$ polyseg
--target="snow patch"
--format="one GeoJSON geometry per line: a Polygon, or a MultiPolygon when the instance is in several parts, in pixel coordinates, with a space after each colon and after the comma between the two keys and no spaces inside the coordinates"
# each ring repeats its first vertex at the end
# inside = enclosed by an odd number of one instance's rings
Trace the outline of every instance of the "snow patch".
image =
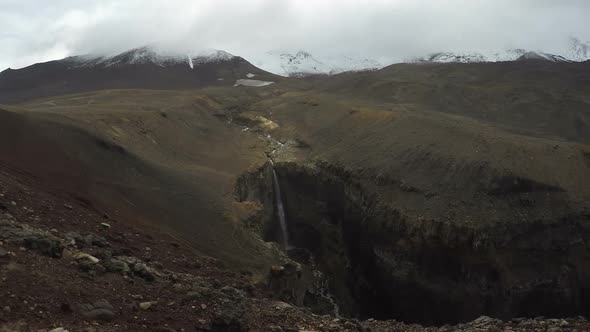
{"type": "Polygon", "coordinates": [[[191,55],[187,56],[188,58],[189,65],[191,69],[194,69],[194,64],[193,66],[192,58],[189,56],[191,55]]]}
{"type": "Polygon", "coordinates": [[[274,83],[274,82],[269,81],[265,81],[249,79],[239,79],[235,82],[234,86],[240,86],[261,87],[270,85],[274,83]]]}
{"type": "Polygon", "coordinates": [[[256,75],[252,73],[249,73],[245,76],[248,78],[252,78],[256,76],[256,75]]]}

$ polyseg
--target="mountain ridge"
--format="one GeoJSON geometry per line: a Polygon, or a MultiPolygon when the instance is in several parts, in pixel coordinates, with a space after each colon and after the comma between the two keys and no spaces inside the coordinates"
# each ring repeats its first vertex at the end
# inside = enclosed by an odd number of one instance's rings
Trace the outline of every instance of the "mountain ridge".
{"type": "Polygon", "coordinates": [[[222,50],[210,49],[202,50],[194,52],[185,52],[169,51],[148,46],[144,46],[136,48],[111,56],[85,55],[68,57],[59,61],[71,62],[80,67],[104,67],[139,64],[153,64],[165,67],[168,65],[185,64],[192,68],[197,64],[227,61],[237,57],[222,50]]]}
{"type": "Polygon", "coordinates": [[[213,85],[217,86],[232,85],[238,80],[254,75],[264,81],[276,82],[279,77],[260,69],[241,57],[234,56],[226,52],[215,50],[190,55],[179,52],[174,53],[161,51],[147,47],[133,49],[113,56],[95,56],[91,55],[77,56],[36,64],[20,69],[8,69],[0,72],[0,103],[17,103],[27,99],[113,88],[120,89],[190,89],[213,85]]]}
{"type": "Polygon", "coordinates": [[[578,61],[574,60],[570,57],[537,51],[532,51],[524,49],[509,49],[503,52],[497,52],[489,54],[485,54],[477,52],[466,53],[440,52],[432,53],[426,56],[414,58],[408,61],[416,63],[426,62],[449,63],[472,63],[495,62],[523,61],[528,60],[537,60],[553,62],[582,62],[589,59],[581,59],[578,61]]]}
{"type": "MultiPolygon", "coordinates": [[[[446,63],[471,63],[540,60],[554,62],[582,62],[590,60],[590,42],[585,42],[571,36],[568,50],[561,54],[550,53],[539,50],[533,50],[521,48],[514,48],[501,51],[488,51],[482,52],[468,51],[464,52],[442,51],[430,53],[424,56],[419,56],[398,60],[378,60],[368,57],[340,53],[330,54],[315,54],[305,49],[285,50],[275,50],[244,56],[237,56],[222,50],[210,48],[192,49],[187,48],[181,50],[154,44],[133,48],[123,52],[111,55],[88,54],[71,56],[57,61],[65,63],[72,68],[82,67],[103,68],[126,65],[142,65],[151,64],[163,67],[178,65],[185,65],[193,69],[195,65],[228,61],[234,58],[241,58],[270,73],[277,75],[289,77],[300,77],[318,75],[331,75],[347,72],[378,70],[389,65],[399,63],[423,63],[427,62],[446,63]]],[[[19,70],[8,68],[0,73],[19,70]]]]}
{"type": "Polygon", "coordinates": [[[279,50],[266,52],[246,58],[260,68],[278,75],[297,77],[319,75],[332,75],[352,71],[378,70],[392,64],[403,63],[422,63],[426,62],[447,63],[467,63],[500,62],[533,60],[555,62],[582,62],[590,60],[590,42],[584,42],[572,36],[569,41],[569,49],[562,54],[555,54],[542,51],[519,48],[513,48],[500,51],[476,52],[452,52],[446,51],[434,52],[424,56],[420,56],[399,60],[385,60],[378,61],[374,59],[360,56],[352,56],[344,54],[318,55],[304,49],[290,50],[279,50]]]}
{"type": "Polygon", "coordinates": [[[164,47],[151,45],[135,48],[112,56],[102,55],[79,55],[33,65],[19,69],[6,69],[0,73],[0,102],[11,103],[31,98],[96,90],[111,86],[118,88],[174,89],[179,88],[195,88],[211,85],[235,84],[238,80],[255,77],[262,82],[275,82],[280,80],[280,76],[295,77],[334,75],[346,72],[376,71],[393,64],[406,63],[469,63],[543,61],[554,63],[584,62],[590,60],[589,45],[576,39],[571,39],[571,51],[567,57],[548,53],[518,49],[486,54],[441,52],[403,61],[380,62],[373,59],[344,55],[316,56],[307,51],[301,50],[296,52],[282,51],[270,51],[261,56],[247,56],[251,61],[224,51],[215,49],[185,50],[172,50],[164,47]]]}

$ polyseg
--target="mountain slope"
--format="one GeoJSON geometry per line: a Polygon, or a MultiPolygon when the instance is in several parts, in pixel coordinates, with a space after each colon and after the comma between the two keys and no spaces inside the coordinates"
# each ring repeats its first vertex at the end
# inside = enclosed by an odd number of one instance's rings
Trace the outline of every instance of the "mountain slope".
{"type": "Polygon", "coordinates": [[[150,89],[182,89],[202,87],[208,85],[233,85],[237,79],[246,78],[250,73],[266,81],[275,81],[280,78],[256,67],[240,57],[234,56],[222,51],[216,51],[194,56],[161,53],[149,47],[141,47],[110,57],[77,56],[38,64],[16,70],[8,69],[0,73],[0,103],[14,103],[35,98],[103,89],[145,88],[150,89]]]}
{"type": "Polygon", "coordinates": [[[529,135],[553,137],[586,143],[590,143],[590,118],[588,112],[590,108],[590,66],[586,63],[570,63],[542,61],[518,61],[514,62],[482,63],[446,63],[396,64],[375,72],[342,74],[338,79],[317,83],[332,93],[355,95],[365,100],[401,104],[408,108],[428,109],[439,112],[457,114],[518,131],[527,131],[529,135]]]}
{"type": "Polygon", "coordinates": [[[118,219],[177,235],[209,255],[229,261],[234,257],[232,264],[256,264],[261,261],[261,255],[252,253],[252,241],[243,237],[224,213],[225,193],[232,185],[234,177],[247,169],[253,161],[261,162],[263,147],[256,136],[246,136],[238,129],[228,125],[215,116],[218,106],[210,100],[195,96],[193,91],[107,90],[98,92],[57,97],[50,102],[41,101],[19,108],[8,107],[11,111],[0,110],[0,168],[33,175],[41,185],[71,199],[118,219]],[[240,155],[238,150],[247,145],[252,154],[240,155]]]}

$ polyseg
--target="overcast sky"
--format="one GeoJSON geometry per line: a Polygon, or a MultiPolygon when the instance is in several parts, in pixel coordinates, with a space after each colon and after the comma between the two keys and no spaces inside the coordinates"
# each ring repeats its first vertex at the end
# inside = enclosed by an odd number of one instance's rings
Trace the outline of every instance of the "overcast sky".
{"type": "Polygon", "coordinates": [[[567,48],[570,35],[585,41],[590,41],[590,0],[319,0],[50,0],[0,0],[0,70],[7,67],[18,68],[37,62],[61,58],[70,55],[92,53],[112,53],[155,42],[161,42],[190,49],[215,48],[246,57],[263,51],[303,49],[324,55],[345,54],[368,56],[378,59],[389,58],[406,58],[436,51],[487,51],[511,48],[522,48],[559,53],[567,48]]]}

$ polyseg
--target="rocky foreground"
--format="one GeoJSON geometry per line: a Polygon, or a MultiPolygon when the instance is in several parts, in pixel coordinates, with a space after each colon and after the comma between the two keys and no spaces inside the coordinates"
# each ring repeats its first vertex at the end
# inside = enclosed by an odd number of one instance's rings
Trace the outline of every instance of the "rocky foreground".
{"type": "Polygon", "coordinates": [[[471,322],[454,326],[426,327],[405,324],[394,320],[385,321],[349,319],[315,315],[308,310],[274,299],[266,281],[246,271],[236,272],[216,260],[200,255],[176,239],[146,227],[132,226],[57,194],[52,194],[39,190],[35,181],[0,173],[0,331],[301,331],[590,331],[590,324],[585,318],[547,319],[542,317],[515,319],[506,322],[483,316],[471,322]]]}

